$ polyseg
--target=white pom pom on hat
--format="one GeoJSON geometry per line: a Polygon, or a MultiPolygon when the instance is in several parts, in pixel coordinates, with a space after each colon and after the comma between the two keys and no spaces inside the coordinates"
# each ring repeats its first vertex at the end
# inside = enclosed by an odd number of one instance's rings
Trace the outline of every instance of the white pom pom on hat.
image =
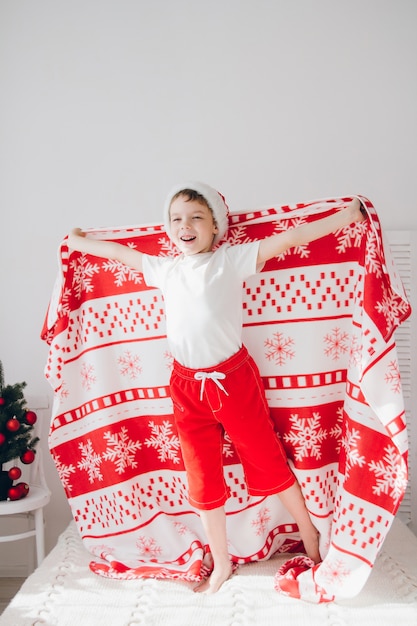
{"type": "Polygon", "coordinates": [[[213,241],[213,245],[217,244],[223,237],[228,230],[229,222],[228,220],[229,210],[228,206],[222,194],[207,184],[197,181],[188,181],[177,185],[170,191],[167,197],[164,208],[164,226],[167,234],[171,237],[170,212],[170,207],[173,197],[178,193],[184,190],[189,189],[195,191],[204,197],[213,214],[218,230],[213,241]]]}

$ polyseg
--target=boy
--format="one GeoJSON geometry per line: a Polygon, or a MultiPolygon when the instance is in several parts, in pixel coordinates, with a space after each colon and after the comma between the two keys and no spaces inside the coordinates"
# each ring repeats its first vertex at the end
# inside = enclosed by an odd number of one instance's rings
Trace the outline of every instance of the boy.
{"type": "Polygon", "coordinates": [[[170,382],[170,389],[183,458],[187,474],[190,503],[198,509],[211,551],[213,569],[210,577],[199,584],[194,590],[207,593],[215,593],[232,573],[227,544],[225,504],[229,494],[224,480],[222,460],[222,436],[225,429],[233,442],[244,469],[248,491],[253,496],[277,495],[297,523],[308,556],[317,564],[320,560],[318,533],[311,521],[299,486],[289,467],[281,444],[274,430],[258,368],[242,343],[242,285],[244,280],[261,269],[266,261],[292,247],[302,245],[331,233],[354,222],[364,220],[360,202],[356,198],[344,209],[332,215],[261,240],[235,246],[225,244],[213,249],[226,233],[228,226],[228,208],[223,197],[216,190],[201,182],[188,182],[174,188],[169,195],[163,212],[166,231],[181,253],[177,258],[151,256],[118,243],[88,239],[81,229],[74,229],[68,239],[68,247],[85,253],[117,260],[143,273],[147,285],[160,288],[164,296],[168,339],[174,362],[170,382]]]}

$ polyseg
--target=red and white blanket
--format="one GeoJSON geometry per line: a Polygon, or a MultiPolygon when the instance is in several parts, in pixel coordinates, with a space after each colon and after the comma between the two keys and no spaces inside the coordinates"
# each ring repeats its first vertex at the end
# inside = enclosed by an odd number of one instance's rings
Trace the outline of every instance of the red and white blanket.
{"type": "MultiPolygon", "coordinates": [[[[405,491],[407,480],[407,438],[400,376],[393,331],[411,312],[401,282],[384,242],[377,214],[369,199],[361,198],[370,216],[366,222],[353,224],[316,242],[295,248],[268,263],[261,273],[247,280],[243,288],[244,342],[258,363],[266,390],[271,413],[321,539],[322,562],[314,567],[302,557],[291,558],[272,581],[278,591],[317,603],[356,596],[367,579],[405,491]]],[[[165,337],[164,303],[160,291],[145,286],[142,275],[117,262],[69,252],[64,239],[59,252],[60,273],[46,315],[42,336],[50,347],[45,373],[56,394],[48,443],[83,543],[92,554],[91,569],[100,575],[115,578],[155,577],[197,581],[207,573],[203,561],[207,548],[198,513],[188,504],[186,478],[172,412],[168,385],[172,360],[165,337]]],[[[277,552],[300,552],[300,543],[296,525],[276,497],[256,498],[248,496],[238,458],[226,432],[224,442],[224,470],[232,495],[226,507],[230,555],[237,565],[267,558],[277,552]]],[[[231,215],[227,240],[233,244],[264,237],[339,210],[352,198],[334,198],[293,206],[273,207],[231,215]]],[[[91,236],[120,241],[149,253],[167,255],[177,254],[160,224],[120,228],[90,229],[91,236]]]]}

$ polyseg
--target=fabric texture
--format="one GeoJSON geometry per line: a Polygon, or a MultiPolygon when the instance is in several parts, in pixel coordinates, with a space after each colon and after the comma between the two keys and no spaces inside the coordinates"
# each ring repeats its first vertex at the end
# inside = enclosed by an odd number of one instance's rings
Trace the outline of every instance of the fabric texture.
{"type": "Polygon", "coordinates": [[[96,576],[88,568],[91,556],[84,546],[73,521],[60,536],[57,544],[42,563],[27,580],[0,617],[0,626],[100,626],[111,624],[122,626],[269,626],[392,626],[397,623],[408,626],[417,624],[417,539],[405,525],[395,519],[367,582],[357,597],[336,603],[316,604],[295,601],[290,597],[277,594],[273,586],[274,573],[281,568],[286,557],[282,554],[274,555],[270,560],[242,565],[215,595],[193,593],[193,584],[151,579],[118,580],[96,576]]]}
{"type": "MultiPolygon", "coordinates": [[[[356,596],[365,584],[403,496],[407,480],[407,437],[394,330],[411,312],[403,288],[384,241],[379,220],[371,201],[361,197],[370,218],[366,222],[356,223],[309,245],[297,247],[267,263],[261,273],[247,280],[243,289],[244,342],[260,368],[272,417],[321,539],[322,563],[314,567],[291,561],[273,583],[281,593],[318,603],[356,596]]],[[[56,395],[48,443],[83,543],[92,555],[91,570],[107,578],[155,577],[197,581],[206,573],[202,562],[207,549],[198,514],[187,502],[187,485],[168,387],[172,359],[166,344],[164,306],[160,291],[144,286],[143,276],[119,263],[76,253],[69,254],[64,240],[59,253],[60,272],[45,319],[42,337],[50,346],[45,373],[56,395]]],[[[225,480],[232,494],[226,506],[230,555],[236,564],[269,559],[275,553],[300,551],[299,535],[292,519],[275,497],[253,497],[248,494],[239,460],[226,433],[223,448],[225,480]]],[[[232,214],[227,239],[230,244],[255,240],[338,210],[352,199],[347,197],[232,214]]],[[[151,254],[177,254],[161,225],[92,230],[90,235],[125,242],[151,254]]]]}

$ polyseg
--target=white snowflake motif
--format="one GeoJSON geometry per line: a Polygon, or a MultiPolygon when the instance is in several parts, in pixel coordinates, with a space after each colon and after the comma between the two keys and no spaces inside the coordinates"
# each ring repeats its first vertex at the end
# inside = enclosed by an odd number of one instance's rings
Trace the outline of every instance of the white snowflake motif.
{"type": "Polygon", "coordinates": [[[347,429],[345,435],[342,440],[342,446],[345,451],[346,455],[345,470],[345,477],[348,478],[350,473],[351,468],[356,465],[356,466],[363,467],[365,464],[365,457],[359,453],[358,447],[358,443],[361,438],[359,431],[352,428],[352,430],[347,429]]]}
{"type": "Polygon", "coordinates": [[[227,243],[234,245],[238,244],[247,243],[251,241],[250,237],[247,234],[247,230],[245,226],[238,226],[230,230],[227,239],[227,243]]]}
{"type": "Polygon", "coordinates": [[[308,456],[314,457],[319,460],[321,457],[321,443],[327,438],[328,432],[320,427],[320,421],[321,417],[318,412],[314,412],[313,417],[301,418],[297,415],[291,415],[290,419],[293,425],[293,429],[290,432],[283,435],[284,440],[294,446],[295,452],[295,459],[299,461],[308,456]]]}
{"type": "MultiPolygon", "coordinates": [[[[143,281],[143,274],[136,270],[120,262],[115,260],[110,259],[105,261],[102,266],[104,271],[109,272],[113,274],[115,278],[114,283],[118,288],[128,281],[130,281],[136,284],[141,284],[143,281]]],[[[128,244],[128,247],[134,248],[133,244],[128,244]]]]}
{"type": "Polygon", "coordinates": [[[84,363],[83,362],[81,369],[81,384],[84,389],[90,390],[97,380],[94,374],[94,366],[84,363]]]}
{"type": "Polygon", "coordinates": [[[277,365],[282,366],[288,360],[294,358],[295,354],[291,347],[294,343],[293,339],[289,337],[284,337],[283,333],[279,332],[273,333],[273,339],[267,339],[264,344],[268,349],[265,355],[268,360],[274,360],[277,365]]]}
{"type": "Polygon", "coordinates": [[[178,437],[172,434],[172,424],[168,421],[164,421],[162,426],[158,426],[152,420],[148,425],[152,432],[152,436],[144,441],[147,447],[153,447],[159,451],[158,456],[159,460],[162,462],[169,460],[176,464],[180,462],[180,459],[178,455],[178,451],[180,448],[180,443],[178,437]]]}
{"type": "Polygon", "coordinates": [[[139,355],[131,353],[128,349],[122,356],[118,358],[117,362],[119,366],[119,371],[122,376],[126,376],[132,380],[136,379],[142,372],[142,369],[140,365],[140,359],[139,355]]]}
{"type": "Polygon", "coordinates": [[[388,366],[389,370],[385,376],[385,381],[390,385],[391,389],[394,393],[401,393],[401,379],[399,367],[398,362],[395,360],[390,362],[388,366]]]}
{"type": "Polygon", "coordinates": [[[386,329],[388,330],[397,326],[404,315],[408,309],[408,304],[403,301],[394,300],[387,295],[384,295],[382,301],[378,301],[375,307],[376,311],[384,316],[386,321],[386,329]]]}
{"type": "MultiPolygon", "coordinates": [[[[284,260],[286,256],[291,255],[298,255],[302,258],[306,258],[309,256],[310,252],[308,248],[308,244],[302,244],[304,245],[295,246],[286,250],[277,256],[277,260],[284,260]]],[[[278,223],[275,229],[275,232],[281,232],[286,231],[299,226],[305,223],[305,219],[300,217],[298,218],[293,218],[289,220],[283,220],[278,223]]]]}
{"type": "Polygon", "coordinates": [[[336,247],[337,253],[343,253],[349,248],[355,247],[359,247],[366,229],[366,224],[360,222],[356,222],[352,224],[336,231],[336,237],[338,241],[338,245],[336,247]]]}
{"type": "Polygon", "coordinates": [[[73,295],[73,293],[71,289],[67,288],[63,291],[61,298],[61,300],[59,306],[59,314],[60,316],[64,316],[69,315],[71,311],[71,307],[70,303],[72,299],[73,295]]]}
{"type": "Polygon", "coordinates": [[[87,440],[87,444],[79,443],[78,447],[81,451],[82,459],[77,465],[78,469],[87,471],[88,473],[89,482],[92,483],[96,480],[102,481],[103,477],[100,471],[100,466],[102,462],[101,456],[93,451],[93,446],[91,440],[87,440]]]}
{"type": "Polygon", "coordinates": [[[335,438],[336,442],[335,449],[338,454],[341,448],[342,442],[342,436],[343,430],[342,428],[344,416],[343,408],[342,406],[338,408],[336,414],[336,422],[329,432],[330,436],[335,438]]]}
{"type": "Polygon", "coordinates": [[[329,345],[324,351],[325,355],[330,357],[334,360],[338,360],[344,354],[348,351],[349,341],[349,334],[343,331],[339,328],[334,328],[331,334],[326,334],[324,338],[324,342],[329,345]]]}
{"type": "Polygon", "coordinates": [[[227,458],[232,457],[234,453],[234,450],[233,443],[229,435],[225,432],[224,434],[224,438],[222,451],[223,455],[227,458]]]}
{"type": "Polygon", "coordinates": [[[115,463],[117,473],[122,474],[128,467],[135,468],[137,467],[137,461],[135,461],[135,455],[138,449],[139,451],[142,444],[138,441],[134,441],[128,436],[126,427],[122,427],[120,433],[112,433],[109,431],[104,434],[104,439],[107,439],[108,447],[101,457],[104,459],[115,463]]]}
{"type": "Polygon", "coordinates": [[[405,464],[401,456],[394,446],[388,445],[385,449],[386,453],[382,460],[377,462],[373,461],[368,464],[370,471],[374,473],[376,477],[376,483],[373,487],[374,494],[379,495],[384,494],[389,495],[393,500],[396,505],[402,496],[407,485],[407,472],[405,464]]]}
{"type": "Polygon", "coordinates": [[[68,492],[72,492],[72,486],[70,483],[70,475],[76,472],[75,466],[71,464],[67,465],[61,463],[59,455],[53,455],[58,474],[64,489],[68,492]]]}
{"type": "Polygon", "coordinates": [[[271,518],[269,509],[267,507],[263,507],[258,513],[256,519],[252,520],[252,525],[255,529],[255,534],[258,536],[264,534],[268,527],[268,522],[270,522],[271,518]]]}
{"type": "Polygon", "coordinates": [[[382,267],[379,247],[376,233],[371,229],[367,234],[366,248],[365,263],[365,267],[366,271],[370,274],[374,274],[377,278],[381,278],[383,272],[382,267]]]}
{"type": "Polygon", "coordinates": [[[321,565],[320,570],[320,574],[323,578],[327,582],[331,585],[340,585],[346,578],[350,576],[351,572],[344,561],[340,559],[333,561],[325,560],[321,565]]]}
{"type": "Polygon", "coordinates": [[[169,237],[163,237],[157,241],[160,246],[161,246],[160,253],[161,256],[174,257],[178,256],[179,252],[176,246],[169,237]]]}
{"type": "Polygon", "coordinates": [[[143,536],[140,536],[136,543],[136,547],[138,548],[140,556],[150,559],[154,559],[162,553],[162,549],[157,543],[155,539],[151,538],[147,538],[143,536]]]}
{"type": "Polygon", "coordinates": [[[79,299],[83,291],[87,293],[93,291],[92,280],[93,276],[99,273],[100,269],[99,264],[93,264],[88,261],[85,255],[81,255],[76,261],[71,261],[70,268],[74,270],[73,277],[73,289],[79,299]]]}

